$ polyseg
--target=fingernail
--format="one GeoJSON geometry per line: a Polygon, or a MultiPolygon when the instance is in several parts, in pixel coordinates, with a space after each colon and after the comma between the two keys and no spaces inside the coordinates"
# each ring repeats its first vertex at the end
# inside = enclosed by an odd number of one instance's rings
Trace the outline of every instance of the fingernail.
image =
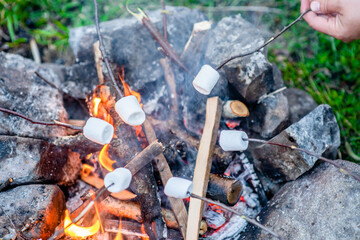
{"type": "Polygon", "coordinates": [[[316,1],[312,1],[310,5],[311,10],[314,12],[318,12],[320,9],[320,3],[316,1]]]}

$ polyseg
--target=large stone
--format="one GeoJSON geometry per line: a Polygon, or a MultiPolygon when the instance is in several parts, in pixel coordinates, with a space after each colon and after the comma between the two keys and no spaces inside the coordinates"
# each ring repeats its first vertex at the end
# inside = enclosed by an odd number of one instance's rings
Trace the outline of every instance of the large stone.
{"type": "Polygon", "coordinates": [[[65,198],[63,193],[60,188],[54,185],[30,185],[26,186],[21,186],[4,192],[0,192],[0,203],[1,207],[0,214],[0,239],[15,239],[16,234],[10,219],[14,224],[17,230],[21,231],[22,235],[28,239],[47,239],[52,235],[56,227],[60,222],[65,206],[65,198]]]}
{"type": "Polygon", "coordinates": [[[294,88],[289,88],[284,91],[285,94],[287,98],[287,100],[289,104],[290,115],[290,119],[289,119],[291,123],[294,123],[298,121],[307,114],[317,107],[317,104],[309,94],[302,90],[294,88]]]}
{"type": "MultiPolygon", "coordinates": [[[[260,222],[278,234],[284,239],[295,240],[314,239],[341,240],[359,239],[360,233],[360,183],[350,176],[343,173],[333,166],[327,163],[321,163],[303,176],[294,181],[285,184],[281,189],[270,201],[260,214],[259,218],[260,222]]],[[[251,240],[258,239],[277,239],[265,232],[249,224],[241,239],[251,240]]],[[[359,175],[360,173],[360,166],[356,164],[346,161],[336,160],[342,167],[350,170],[359,175]]]]}
{"type": "MultiPolygon", "coordinates": [[[[123,18],[101,23],[100,25],[103,39],[110,61],[119,66],[125,66],[125,70],[126,80],[133,89],[142,93],[148,91],[149,84],[163,78],[163,71],[158,60],[164,56],[158,50],[159,45],[146,28],[134,17],[123,18]]],[[[169,42],[178,54],[180,55],[192,31],[194,23],[202,21],[206,18],[199,10],[192,10],[182,7],[172,7],[168,6],[166,10],[172,13],[167,16],[167,20],[168,36],[169,42]]],[[[98,39],[94,25],[87,27],[75,28],[70,30],[69,41],[78,62],[89,62],[94,63],[93,45],[98,39]]],[[[162,31],[162,19],[161,10],[147,13],[150,19],[161,33],[162,31]]],[[[174,63],[173,66],[178,66],[174,63]]]]}
{"type": "Polygon", "coordinates": [[[268,139],[274,136],[288,126],[289,115],[290,115],[288,100],[283,92],[279,92],[262,100],[260,104],[255,106],[250,116],[250,128],[257,133],[259,133],[262,138],[268,139]]]}
{"type": "MultiPolygon", "coordinates": [[[[211,34],[205,55],[205,62],[206,62],[215,67],[217,66],[226,59],[232,56],[248,52],[256,48],[265,42],[259,30],[253,25],[245,20],[239,15],[236,16],[223,18],[217,25],[211,33],[211,34]]],[[[236,89],[238,93],[250,103],[255,103],[259,98],[261,96],[271,91],[274,86],[274,81],[272,73],[272,65],[267,61],[266,50],[263,50],[243,58],[239,58],[232,61],[225,65],[220,72],[222,73],[222,81],[227,80],[236,89]]]]}
{"type": "MultiPolygon", "coordinates": [[[[56,74],[51,69],[24,58],[18,55],[8,54],[2,52],[0,55],[0,106],[23,114],[35,120],[46,121],[50,122],[54,120],[63,121],[67,120],[67,114],[63,106],[63,102],[62,97],[58,90],[50,86],[42,80],[37,77],[33,72],[37,71],[48,80],[60,85],[60,81],[56,74]]],[[[16,116],[0,112],[0,135],[16,135],[26,137],[45,138],[53,136],[62,136],[66,135],[66,129],[60,127],[36,125],[16,116]]]]}
{"type": "Polygon", "coordinates": [[[37,139],[26,138],[10,136],[0,136],[0,168],[2,173],[0,176],[0,189],[3,184],[8,182],[11,177],[12,181],[10,184],[27,184],[34,181],[55,182],[62,184],[66,184],[74,182],[79,176],[81,169],[81,161],[78,154],[70,151],[66,148],[59,147],[49,144],[44,141],[37,139]]]}
{"type": "MultiPolygon", "coordinates": [[[[320,105],[315,109],[296,123],[295,123],[270,140],[270,141],[280,143],[291,146],[296,146],[308,150],[317,154],[332,157],[336,155],[337,148],[340,146],[340,131],[334,114],[330,106],[326,105],[320,105]]],[[[318,158],[309,155],[305,153],[271,145],[263,144],[252,149],[251,153],[254,159],[254,164],[256,168],[269,178],[276,183],[280,183],[296,179],[305,172],[312,168],[318,158]]]]}

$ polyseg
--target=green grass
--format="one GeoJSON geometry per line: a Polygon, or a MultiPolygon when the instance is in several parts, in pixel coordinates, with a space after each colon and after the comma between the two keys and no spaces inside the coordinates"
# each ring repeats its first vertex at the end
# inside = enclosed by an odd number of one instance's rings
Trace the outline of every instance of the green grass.
{"type": "MultiPolygon", "coordinates": [[[[269,60],[276,63],[280,68],[287,86],[302,88],[312,95],[316,102],[329,104],[334,110],[341,129],[342,143],[341,150],[342,156],[350,160],[348,147],[346,151],[344,142],[348,142],[350,147],[356,155],[360,153],[360,121],[358,117],[360,110],[360,59],[360,41],[349,43],[344,43],[312,30],[305,21],[298,23],[273,44],[269,45],[269,60]]],[[[48,47],[53,45],[60,51],[64,51],[67,46],[69,28],[73,27],[93,24],[93,7],[92,0],[75,1],[67,0],[0,0],[0,26],[10,39],[7,44],[11,47],[17,47],[29,41],[31,37],[35,38],[39,45],[48,47]]],[[[299,1],[274,0],[270,1],[258,0],[228,0],[224,1],[216,0],[168,0],[166,4],[194,7],[213,7],[220,9],[225,6],[240,6],[251,5],[264,6],[281,9],[283,14],[265,13],[253,13],[241,12],[245,18],[258,19],[255,23],[258,27],[269,32],[277,32],[299,15],[299,1]]],[[[98,0],[100,9],[101,21],[123,16],[128,14],[125,9],[124,1],[106,0],[98,0]]],[[[137,6],[154,8],[160,5],[160,1],[131,0],[131,6],[137,6]]],[[[237,13],[229,12],[216,13],[207,9],[207,13],[209,17],[216,20],[225,15],[237,13]]]]}

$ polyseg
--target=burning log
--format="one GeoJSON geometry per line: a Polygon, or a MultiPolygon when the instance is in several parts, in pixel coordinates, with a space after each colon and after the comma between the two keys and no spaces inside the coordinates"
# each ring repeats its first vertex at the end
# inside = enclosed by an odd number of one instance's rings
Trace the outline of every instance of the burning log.
{"type": "MultiPolygon", "coordinates": [[[[145,220],[143,219],[141,211],[141,207],[139,203],[134,202],[130,201],[125,201],[109,197],[105,199],[99,204],[100,208],[118,217],[123,217],[127,218],[132,219],[140,223],[144,223],[145,220]]],[[[161,211],[162,216],[164,219],[166,224],[169,228],[178,229],[179,229],[179,226],[175,217],[175,216],[172,211],[168,209],[162,208],[161,211]]]]}
{"type": "Polygon", "coordinates": [[[249,111],[245,104],[240,101],[236,100],[229,100],[231,101],[226,101],[223,106],[223,116],[226,118],[231,118],[246,117],[249,115],[249,111]]]}
{"type": "Polygon", "coordinates": [[[207,191],[206,196],[212,199],[217,200],[227,205],[228,205],[232,206],[236,204],[240,198],[242,191],[242,186],[240,182],[236,180],[219,176],[220,175],[210,174],[210,178],[207,191]]]}
{"type": "MultiPolygon", "coordinates": [[[[199,149],[197,157],[193,180],[195,184],[194,187],[193,192],[201,196],[205,196],[207,190],[207,186],[209,178],[210,170],[212,161],[211,160],[212,152],[215,145],[221,116],[221,101],[218,97],[214,97],[207,100],[206,119],[202,137],[200,143],[199,149]]],[[[187,224],[187,228],[186,239],[198,239],[200,223],[202,215],[203,207],[203,202],[197,199],[192,198],[190,201],[188,219],[187,224]]]]}

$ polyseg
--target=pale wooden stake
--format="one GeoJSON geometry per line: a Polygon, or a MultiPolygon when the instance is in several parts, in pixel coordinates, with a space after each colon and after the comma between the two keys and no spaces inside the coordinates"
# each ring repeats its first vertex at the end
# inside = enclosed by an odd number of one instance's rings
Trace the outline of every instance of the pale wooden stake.
{"type": "MultiPolygon", "coordinates": [[[[169,201],[172,209],[177,220],[181,233],[185,240],[186,229],[187,213],[183,200],[169,197],[169,201]]],[[[172,174],[169,166],[166,159],[163,154],[161,154],[154,158],[157,167],[160,174],[161,180],[164,186],[165,186],[168,180],[173,176],[172,174]]],[[[144,125],[143,123],[145,133],[147,138],[148,142],[151,142],[155,140],[153,139],[157,139],[156,134],[151,124],[148,120],[145,120],[144,125]]]]}
{"type": "Polygon", "coordinates": [[[104,84],[104,78],[102,64],[102,54],[99,47],[99,41],[98,41],[93,44],[94,54],[94,58],[96,66],[98,76],[100,84],[104,84]]]}
{"type": "MultiPolygon", "coordinates": [[[[207,190],[210,172],[212,161],[213,150],[216,142],[219,126],[221,115],[222,105],[221,100],[217,97],[211,97],[213,98],[208,98],[206,108],[206,118],[202,136],[200,142],[199,150],[197,156],[193,180],[193,193],[200,196],[205,197],[207,190]]],[[[200,222],[202,217],[203,208],[204,204],[200,199],[190,198],[189,212],[188,215],[186,239],[189,240],[197,240],[199,235],[200,222]]]]}

